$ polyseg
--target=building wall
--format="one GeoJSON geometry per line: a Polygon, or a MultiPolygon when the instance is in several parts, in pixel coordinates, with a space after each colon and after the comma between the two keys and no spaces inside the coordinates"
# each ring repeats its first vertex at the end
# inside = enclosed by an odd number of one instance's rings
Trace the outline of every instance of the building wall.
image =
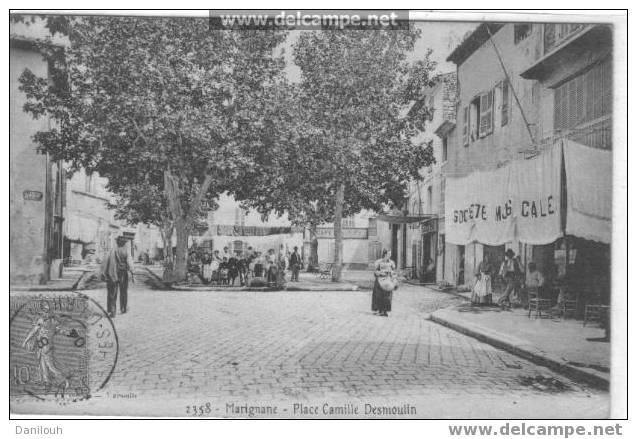
{"type": "MultiPolygon", "coordinates": [[[[508,123],[502,127],[502,95],[498,85],[506,78],[492,44],[487,41],[458,66],[459,101],[455,134],[456,139],[449,151],[449,162],[444,169],[447,177],[461,177],[477,170],[492,170],[510,161],[530,157],[532,142],[519,107],[511,90],[508,103],[509,111],[508,123]],[[464,110],[477,95],[495,89],[494,116],[493,132],[483,137],[471,140],[467,146],[463,140],[463,124],[464,110]]],[[[516,45],[514,41],[514,24],[505,24],[493,37],[508,73],[512,86],[516,92],[533,135],[540,148],[549,147],[560,134],[554,129],[555,97],[554,87],[581,74],[596,63],[609,57],[613,48],[602,38],[590,44],[574,44],[575,48],[563,49],[551,65],[549,72],[545,66],[539,82],[533,75],[524,74],[533,79],[525,79],[520,76],[544,55],[544,24],[533,24],[531,33],[516,45]]],[[[451,283],[458,279],[458,270],[452,267],[460,267],[459,261],[453,261],[460,254],[459,247],[464,247],[464,285],[473,286],[475,269],[483,258],[484,247],[479,244],[460,246],[446,245],[446,260],[452,264],[444,269],[451,283]]],[[[516,241],[505,244],[504,249],[512,249],[525,264],[533,260],[547,272],[551,270],[552,253],[541,246],[527,246],[516,241]]],[[[590,146],[609,148],[611,143],[601,134],[584,137],[592,143],[574,139],[590,146]]],[[[590,86],[599,92],[600,84],[608,73],[604,72],[595,77],[593,85],[586,83],[584,87],[590,86]]],[[[596,127],[606,123],[610,127],[610,114],[602,121],[595,121],[596,127]]],[[[570,95],[568,106],[583,105],[570,95]]]]}
{"type": "MultiPolygon", "coordinates": [[[[292,227],[286,213],[280,217],[275,214],[271,214],[264,218],[254,210],[245,211],[241,207],[240,203],[231,196],[223,193],[218,199],[218,208],[214,211],[208,213],[207,222],[209,226],[220,225],[231,225],[265,227],[292,227]]],[[[237,236],[215,235],[209,230],[200,236],[192,237],[195,243],[212,242],[212,249],[222,252],[224,247],[233,248],[240,246],[245,248],[249,246],[258,251],[266,252],[270,249],[279,249],[282,244],[290,253],[296,245],[301,252],[303,248],[303,232],[262,236],[237,236]]]]}
{"type": "MultiPolygon", "coordinates": [[[[449,142],[448,159],[444,171],[447,178],[459,178],[478,170],[493,170],[513,160],[523,159],[533,142],[522,114],[521,106],[534,138],[539,139],[546,130],[552,128],[552,121],[542,109],[541,103],[552,99],[552,92],[542,87],[539,81],[522,79],[519,75],[542,56],[542,24],[532,24],[531,32],[527,37],[516,44],[514,40],[514,24],[505,24],[493,37],[509,77],[510,83],[508,100],[504,103],[508,108],[508,121],[503,127],[503,104],[502,89],[498,86],[507,79],[491,41],[487,41],[458,66],[458,103],[453,142],[449,142]],[[493,117],[493,128],[491,133],[483,137],[475,136],[466,146],[463,138],[464,108],[470,108],[472,102],[478,95],[494,90],[493,117]],[[519,107],[511,88],[515,90],[520,103],[519,107]]],[[[460,271],[464,272],[462,284],[471,287],[475,281],[475,272],[483,257],[484,249],[480,243],[463,246],[445,244],[445,280],[453,284],[458,282],[460,271]],[[459,256],[463,253],[460,247],[464,247],[464,257],[459,256]]],[[[520,246],[518,242],[507,243],[506,248],[512,248],[518,255],[520,246]]]]}
{"type": "MultiPolygon", "coordinates": [[[[343,261],[345,269],[368,269],[375,260],[377,255],[370,248],[377,248],[379,254],[382,249],[384,244],[383,239],[384,235],[381,229],[383,223],[377,220],[375,232],[369,230],[370,223],[370,219],[375,216],[373,212],[365,211],[343,220],[343,228],[367,229],[367,235],[366,239],[343,239],[343,261]]],[[[318,237],[318,258],[320,263],[329,263],[333,261],[335,241],[334,239],[318,237]]],[[[320,228],[324,228],[333,229],[333,223],[327,223],[320,226],[320,228]]],[[[305,237],[309,238],[309,234],[305,237]]]]}
{"type": "MultiPolygon", "coordinates": [[[[447,176],[452,177],[464,176],[476,170],[485,170],[492,169],[508,161],[523,158],[520,152],[528,148],[532,143],[521,112],[511,91],[508,100],[508,123],[502,127],[502,107],[501,94],[497,87],[506,77],[492,43],[487,41],[464,61],[457,69],[459,96],[455,146],[450,153],[447,176]],[[462,131],[464,120],[464,108],[470,106],[472,100],[480,94],[496,88],[494,107],[494,126],[491,134],[470,142],[468,146],[463,145],[462,131]]],[[[538,81],[525,80],[518,75],[540,57],[542,29],[541,24],[532,24],[532,33],[516,45],[514,41],[514,24],[506,24],[493,36],[511,81],[532,131],[536,136],[545,130],[541,125],[548,122],[544,118],[540,118],[539,105],[542,91],[538,81]]]]}
{"type": "MultiPolygon", "coordinates": [[[[408,206],[409,214],[416,216],[425,214],[434,216],[433,223],[438,225],[435,233],[429,235],[429,249],[423,248],[426,243],[423,239],[421,227],[417,224],[407,224],[407,248],[405,266],[410,268],[416,276],[421,274],[426,254],[430,256],[436,265],[436,280],[444,279],[443,264],[444,245],[439,247],[439,233],[444,233],[444,229],[440,230],[440,225],[437,218],[444,218],[444,174],[448,161],[449,148],[445,159],[443,152],[443,141],[435,132],[444,121],[454,121],[456,109],[456,72],[439,75],[439,82],[426,91],[427,97],[426,104],[434,108],[433,119],[427,122],[425,131],[412,140],[417,143],[431,143],[435,161],[429,166],[422,168],[420,172],[424,179],[419,182],[412,182],[410,186],[408,206]],[[428,194],[431,187],[431,196],[428,194]]],[[[399,267],[402,267],[402,252],[399,252],[399,267]]],[[[402,248],[402,233],[399,247],[402,248]]]]}
{"type": "Polygon", "coordinates": [[[35,133],[48,127],[48,121],[44,119],[35,120],[29,115],[23,112],[22,108],[26,100],[24,94],[18,90],[19,84],[18,79],[26,67],[37,75],[47,77],[47,67],[40,55],[32,51],[11,46],[10,51],[10,207],[10,282],[37,283],[46,279],[48,270],[45,241],[46,165],[47,161],[45,155],[37,153],[32,137],[35,133]],[[43,196],[41,200],[25,200],[23,194],[25,190],[42,192],[43,196]]]}
{"type": "Polygon", "coordinates": [[[108,251],[115,246],[115,239],[126,228],[123,224],[115,220],[113,211],[108,208],[108,204],[111,200],[111,195],[105,188],[107,180],[95,174],[90,176],[81,170],[73,174],[67,183],[66,207],[65,216],[65,236],[70,242],[65,250],[71,254],[64,254],[64,258],[71,257],[75,262],[84,259],[101,261],[108,251]],[[85,253],[89,246],[96,252],[87,258],[85,253]]]}
{"type": "MultiPolygon", "coordinates": [[[[373,261],[368,257],[369,253],[369,241],[366,239],[343,239],[343,260],[345,268],[354,269],[367,269],[373,261]]],[[[329,263],[333,262],[333,253],[334,239],[318,239],[318,251],[319,263],[329,263]],[[329,249],[331,245],[333,249],[329,249]]]]}

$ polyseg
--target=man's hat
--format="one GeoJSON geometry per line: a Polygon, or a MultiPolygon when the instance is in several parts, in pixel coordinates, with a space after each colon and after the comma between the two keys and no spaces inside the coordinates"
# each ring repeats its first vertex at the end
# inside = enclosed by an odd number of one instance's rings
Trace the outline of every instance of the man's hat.
{"type": "Polygon", "coordinates": [[[505,252],[506,256],[507,256],[511,258],[515,256],[515,252],[511,249],[507,249],[506,254],[505,252]]]}
{"type": "Polygon", "coordinates": [[[121,235],[116,237],[116,241],[120,242],[124,242],[128,240],[127,239],[125,236],[121,235]]]}

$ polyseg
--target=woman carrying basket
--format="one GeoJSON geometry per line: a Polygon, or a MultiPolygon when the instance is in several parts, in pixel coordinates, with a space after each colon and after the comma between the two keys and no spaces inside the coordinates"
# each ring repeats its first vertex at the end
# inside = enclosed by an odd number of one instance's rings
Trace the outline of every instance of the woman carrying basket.
{"type": "Polygon", "coordinates": [[[374,275],[376,279],[374,284],[372,296],[372,311],[377,312],[381,316],[388,317],[387,313],[391,311],[391,305],[393,292],[398,286],[396,277],[394,261],[390,259],[391,257],[391,251],[385,249],[382,254],[382,258],[376,261],[374,275]]]}

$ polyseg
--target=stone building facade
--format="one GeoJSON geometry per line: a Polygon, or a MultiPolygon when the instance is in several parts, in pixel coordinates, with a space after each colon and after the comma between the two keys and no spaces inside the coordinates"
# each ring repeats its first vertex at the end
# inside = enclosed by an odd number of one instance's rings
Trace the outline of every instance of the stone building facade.
{"type": "MultiPolygon", "coordinates": [[[[559,139],[571,139],[590,147],[610,149],[612,136],[612,29],[605,25],[518,23],[481,23],[447,58],[457,65],[458,95],[455,140],[450,146],[445,173],[447,178],[464,177],[476,171],[492,172],[516,161],[532,158],[555,145],[559,139]]],[[[505,250],[511,248],[518,255],[525,266],[532,261],[551,278],[558,270],[555,256],[571,243],[578,242],[581,256],[599,244],[583,243],[576,236],[545,245],[529,245],[515,241],[496,246],[484,245],[478,242],[465,245],[445,244],[450,269],[444,278],[453,284],[473,285],[478,264],[487,253],[496,267],[503,260],[505,250]]],[[[604,259],[603,244],[594,257],[604,259]]]]}
{"type": "Polygon", "coordinates": [[[47,119],[34,120],[22,110],[26,99],[19,89],[19,77],[26,68],[43,77],[48,77],[47,65],[34,49],[30,39],[22,36],[12,35],[10,41],[10,167],[10,282],[42,283],[49,279],[50,260],[55,250],[53,243],[53,209],[55,200],[54,181],[58,173],[57,165],[44,154],[39,153],[32,137],[37,131],[49,128],[47,119]]]}

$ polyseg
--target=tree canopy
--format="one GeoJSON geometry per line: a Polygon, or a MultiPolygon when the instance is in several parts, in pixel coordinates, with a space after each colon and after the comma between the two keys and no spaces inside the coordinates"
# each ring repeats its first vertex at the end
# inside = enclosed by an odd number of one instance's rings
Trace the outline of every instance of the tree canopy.
{"type": "Polygon", "coordinates": [[[433,84],[430,74],[436,66],[425,53],[425,59],[414,63],[407,62],[408,55],[420,33],[412,30],[332,31],[302,32],[294,45],[294,61],[301,71],[301,83],[287,86],[286,98],[278,101],[286,107],[276,114],[286,116],[277,123],[286,127],[287,136],[270,145],[269,154],[256,164],[251,177],[252,191],[237,194],[251,206],[263,211],[288,212],[293,221],[312,224],[334,223],[336,242],[334,279],[339,281],[342,255],[341,219],[365,209],[381,212],[389,203],[400,207],[407,193],[409,181],[422,179],[419,170],[433,161],[433,152],[430,145],[423,146],[411,141],[424,126],[428,108],[420,105],[417,111],[409,112],[410,105],[421,100],[426,86],[433,84]]]}
{"type": "Polygon", "coordinates": [[[109,179],[108,189],[125,199],[134,187],[149,186],[148,195],[161,194],[177,233],[177,278],[185,276],[187,240],[196,218],[211,205],[218,196],[241,181],[243,174],[253,163],[252,157],[263,147],[266,110],[283,73],[284,61],[277,49],[286,36],[283,32],[262,30],[214,31],[209,29],[207,20],[199,18],[97,17],[83,16],[64,20],[49,16],[49,26],[67,36],[69,44],[63,47],[42,43],[40,48],[50,66],[52,80],[37,77],[27,69],[21,77],[21,88],[29,98],[24,109],[35,117],[50,116],[54,122],[50,130],[37,133],[35,139],[39,145],[56,159],[68,162],[72,169],[84,168],[89,172],[96,172],[109,179]]]}

